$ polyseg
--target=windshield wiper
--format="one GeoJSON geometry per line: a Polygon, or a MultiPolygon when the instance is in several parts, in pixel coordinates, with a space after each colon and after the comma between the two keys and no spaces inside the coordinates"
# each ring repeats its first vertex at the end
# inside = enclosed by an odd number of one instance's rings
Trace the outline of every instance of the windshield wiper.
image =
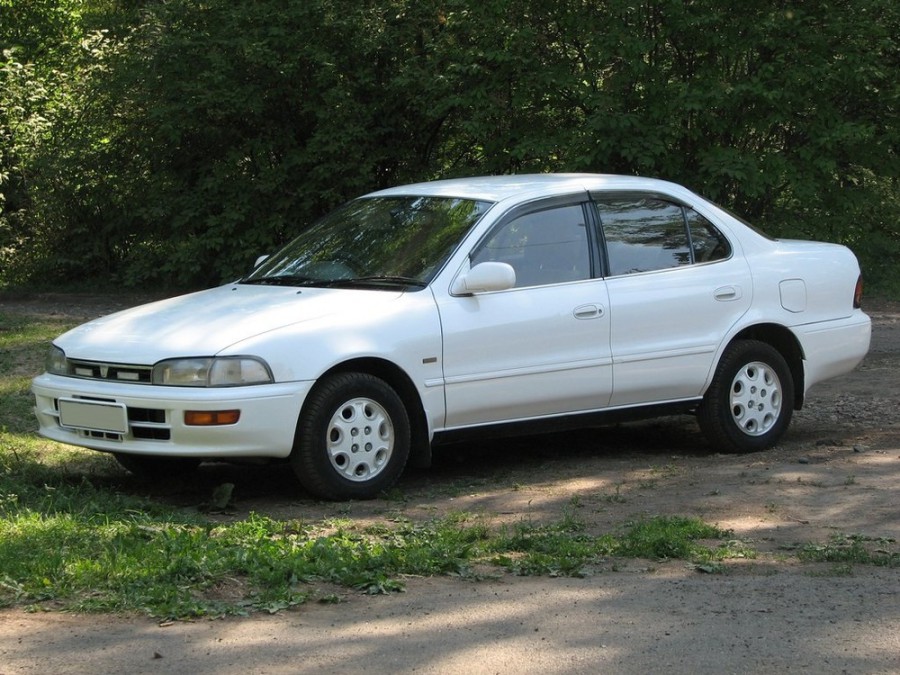
{"type": "Polygon", "coordinates": [[[353,284],[357,283],[366,285],[370,284],[375,285],[389,285],[393,286],[397,285],[410,286],[421,288],[427,287],[427,283],[411,277],[392,275],[372,275],[370,276],[356,277],[344,280],[335,280],[342,281],[353,284]]]}
{"type": "Polygon", "coordinates": [[[280,276],[261,277],[253,279],[243,279],[239,283],[248,284],[271,285],[296,286],[303,286],[313,284],[318,280],[305,276],[297,275],[278,275],[280,276]]]}
{"type": "Polygon", "coordinates": [[[376,275],[357,277],[330,279],[319,279],[298,275],[281,275],[277,276],[265,277],[243,280],[239,283],[250,284],[333,288],[362,286],[410,286],[420,288],[426,287],[428,283],[410,277],[387,275],[376,275]]]}

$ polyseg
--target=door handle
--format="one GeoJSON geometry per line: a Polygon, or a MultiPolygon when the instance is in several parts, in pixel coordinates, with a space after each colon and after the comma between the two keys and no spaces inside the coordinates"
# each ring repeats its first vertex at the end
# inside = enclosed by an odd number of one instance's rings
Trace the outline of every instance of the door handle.
{"type": "Polygon", "coordinates": [[[585,304],[587,305],[582,305],[574,309],[573,313],[576,319],[584,320],[602,317],[604,313],[603,307],[595,304],[585,304]]]}
{"type": "Polygon", "coordinates": [[[714,297],[716,300],[724,302],[737,300],[742,297],[741,287],[737,286],[725,286],[716,289],[714,292],[714,297]]]}

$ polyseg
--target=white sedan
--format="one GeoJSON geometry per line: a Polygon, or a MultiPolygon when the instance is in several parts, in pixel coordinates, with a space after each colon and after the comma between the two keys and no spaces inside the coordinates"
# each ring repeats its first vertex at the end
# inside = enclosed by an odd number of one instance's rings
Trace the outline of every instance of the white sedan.
{"type": "Polygon", "coordinates": [[[46,372],[32,381],[41,434],[51,439],[111,453],[130,471],[163,477],[206,460],[286,459],[309,494],[327,499],[372,498],[395,482],[408,462],[427,466],[434,443],[493,430],[518,433],[560,424],[585,426],[628,417],[694,413],[710,444],[723,451],[758,451],[778,442],[811,385],[854,369],[868,351],[871,324],[860,308],[860,271],[853,253],[840,245],[771,239],[684,187],[654,179],[604,175],[549,174],[455,179],[398,187],[365,195],[331,212],[237,282],[123,311],[82,325],[54,340],[46,372]]]}

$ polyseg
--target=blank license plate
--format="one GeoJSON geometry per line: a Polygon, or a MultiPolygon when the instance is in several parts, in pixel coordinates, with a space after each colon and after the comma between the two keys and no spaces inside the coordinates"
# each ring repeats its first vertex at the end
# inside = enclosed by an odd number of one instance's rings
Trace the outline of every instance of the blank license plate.
{"type": "Polygon", "coordinates": [[[124,434],[128,429],[126,405],[117,403],[100,402],[60,398],[58,402],[61,424],[66,427],[81,429],[120,433],[124,434]]]}

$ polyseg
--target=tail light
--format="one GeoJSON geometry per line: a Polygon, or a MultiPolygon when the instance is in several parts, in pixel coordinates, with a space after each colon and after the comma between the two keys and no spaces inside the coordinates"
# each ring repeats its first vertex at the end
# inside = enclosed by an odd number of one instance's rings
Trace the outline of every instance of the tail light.
{"type": "Polygon", "coordinates": [[[855,289],[853,299],[853,306],[855,310],[861,307],[862,296],[863,292],[863,285],[862,274],[858,278],[855,289]]]}

